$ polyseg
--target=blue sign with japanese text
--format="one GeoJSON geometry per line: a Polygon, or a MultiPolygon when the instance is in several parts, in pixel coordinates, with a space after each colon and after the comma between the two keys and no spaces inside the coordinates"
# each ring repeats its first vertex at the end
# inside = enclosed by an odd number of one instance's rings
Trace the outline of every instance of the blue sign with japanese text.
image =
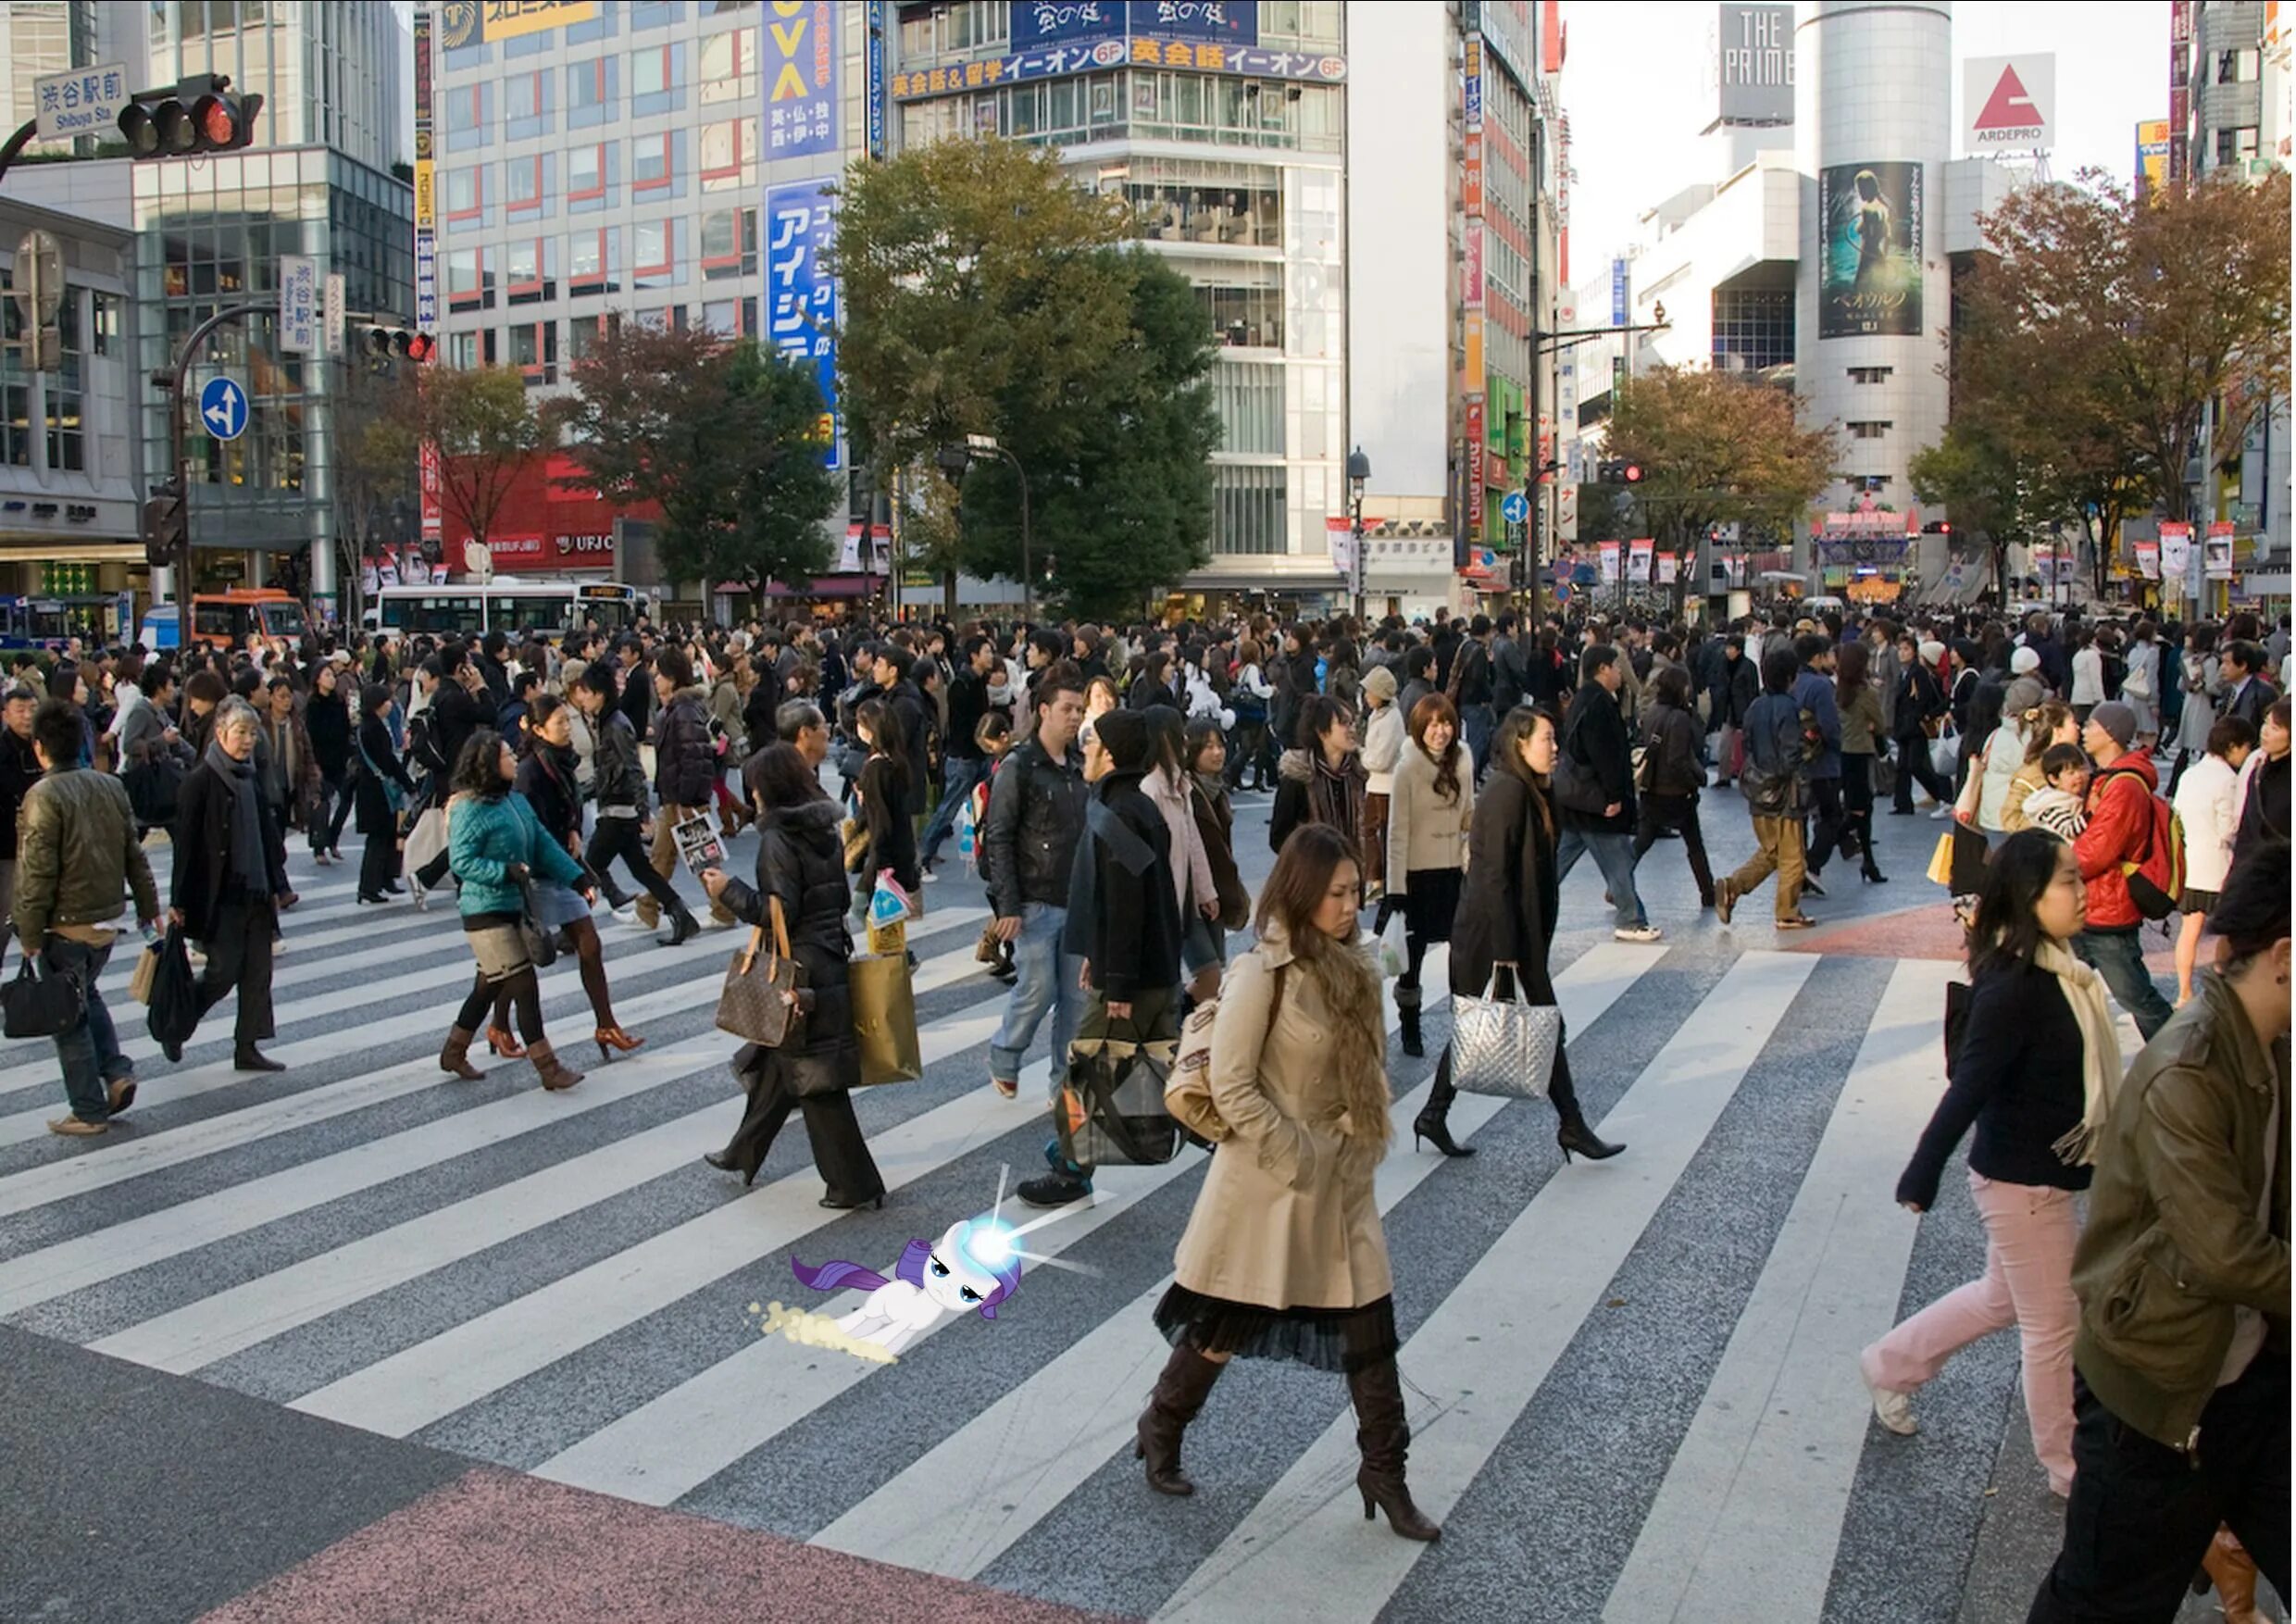
{"type": "Polygon", "coordinates": [[[766,193],[764,227],[766,249],[766,344],[791,360],[811,360],[824,404],[820,432],[825,443],[825,466],[841,467],[836,405],[836,343],[838,316],[838,286],[824,262],[834,239],[834,200],[830,181],[812,181],[771,188],[766,193]]]}
{"type": "Polygon", "coordinates": [[[1627,263],[1624,258],[1615,258],[1612,267],[1611,302],[1612,306],[1611,320],[1614,327],[1625,327],[1628,323],[1628,294],[1627,263]]]}
{"type": "Polygon", "coordinates": [[[885,157],[887,120],[886,115],[885,31],[888,19],[885,0],[868,0],[866,14],[865,68],[867,85],[865,143],[867,156],[874,160],[885,157]]]}
{"type": "Polygon", "coordinates": [[[1018,51],[1053,44],[1130,35],[1250,45],[1257,44],[1257,6],[1254,0],[1013,0],[1010,28],[1012,44],[1018,51]]]}
{"type": "Polygon", "coordinates": [[[1109,38],[1054,45],[1039,50],[948,67],[893,73],[892,96],[903,102],[992,87],[999,84],[1115,69],[1128,64],[1329,84],[1345,82],[1348,64],[1344,56],[1136,36],[1128,39],[1109,38]]]}
{"type": "Polygon", "coordinates": [[[835,152],[838,148],[836,4],[831,0],[767,0],[762,47],[762,78],[767,89],[762,156],[767,160],[835,152]]]}

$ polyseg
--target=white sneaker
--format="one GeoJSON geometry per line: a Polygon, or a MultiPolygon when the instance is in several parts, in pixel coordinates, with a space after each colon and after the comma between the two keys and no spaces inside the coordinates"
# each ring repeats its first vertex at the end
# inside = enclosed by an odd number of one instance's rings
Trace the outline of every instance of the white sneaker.
{"type": "Polygon", "coordinates": [[[1662,939],[1662,933],[1659,928],[1647,924],[1635,927],[1614,929],[1614,940],[1624,943],[1656,943],[1662,939]]]}
{"type": "Polygon", "coordinates": [[[628,927],[637,928],[640,922],[633,906],[612,911],[611,916],[616,923],[628,927]]]}
{"type": "Polygon", "coordinates": [[[1951,816],[1952,808],[1946,805],[1941,805],[1930,813],[1930,821],[1944,821],[1951,816]]]}
{"type": "Polygon", "coordinates": [[[1859,1359],[1861,1375],[1868,1390],[1876,1418],[1884,1428],[1895,1434],[1903,1436],[1914,1435],[1919,1430],[1910,1406],[1910,1393],[1880,1385],[1874,1377],[1867,1354],[1862,1353],[1859,1359]]]}

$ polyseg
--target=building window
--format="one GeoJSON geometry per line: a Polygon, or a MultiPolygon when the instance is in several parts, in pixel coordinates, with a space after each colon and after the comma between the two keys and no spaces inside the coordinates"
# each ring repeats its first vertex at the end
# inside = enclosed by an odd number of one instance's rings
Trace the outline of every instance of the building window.
{"type": "Polygon", "coordinates": [[[557,331],[555,321],[542,321],[534,323],[511,326],[507,332],[508,364],[520,369],[530,385],[552,384],[557,381],[558,354],[557,331]]]}
{"type": "Polygon", "coordinates": [[[120,313],[123,301],[120,297],[102,291],[92,293],[94,354],[106,356],[121,353],[120,313]]]}
{"type": "Polygon", "coordinates": [[[722,101],[753,101],[756,94],[756,35],[754,28],[733,29],[709,36],[702,42],[699,54],[700,80],[699,100],[705,105],[722,101]]]}
{"type": "Polygon", "coordinates": [[[701,217],[700,249],[704,280],[718,280],[739,275],[755,275],[757,269],[757,213],[754,207],[718,209],[701,217]]]}
{"type": "Polygon", "coordinates": [[[725,190],[750,190],[755,186],[758,137],[758,119],[754,114],[704,126],[700,133],[700,190],[705,193],[725,190]]]}
{"type": "Polygon", "coordinates": [[[479,364],[479,335],[475,332],[466,332],[450,333],[447,345],[449,365],[459,369],[470,369],[479,364]]]}
{"type": "Polygon", "coordinates": [[[603,144],[587,144],[569,148],[567,155],[568,171],[568,195],[569,204],[605,197],[606,184],[606,146],[603,144]]]}
{"type": "Polygon", "coordinates": [[[605,339],[618,331],[619,319],[617,315],[608,314],[593,317],[580,317],[570,321],[568,328],[568,360],[577,364],[594,354],[605,339]]]}
{"type": "Polygon", "coordinates": [[[569,240],[568,279],[571,293],[578,294],[616,294],[621,289],[620,227],[606,227],[596,230],[575,232],[569,240]]]}
{"type": "Polygon", "coordinates": [[[633,194],[669,188],[673,175],[672,141],[670,132],[665,131],[657,135],[636,136],[631,138],[633,194]]]}
{"type": "Polygon", "coordinates": [[[484,148],[491,141],[490,119],[491,83],[480,81],[445,92],[442,97],[446,148],[449,152],[484,148]]]}
{"type": "Polygon", "coordinates": [[[481,215],[483,205],[482,165],[470,165],[446,171],[444,181],[444,207],[448,220],[476,220],[481,215]]]}
{"type": "Polygon", "coordinates": [[[901,38],[902,55],[905,60],[1006,44],[1010,35],[1010,0],[955,0],[948,4],[902,7],[901,38]]]}
{"type": "Polygon", "coordinates": [[[1224,555],[1276,555],[1285,553],[1286,471],[1281,468],[1221,466],[1214,473],[1216,506],[1213,544],[1214,552],[1224,555]]]}
{"type": "Polygon", "coordinates": [[[2259,131],[2256,126],[2220,129],[2216,131],[2215,163],[2220,167],[2242,164],[2257,156],[2259,151],[2259,131]]]}
{"type": "Polygon", "coordinates": [[[1281,456],[1285,451],[1284,368],[1275,363],[1224,360],[1213,369],[1212,379],[1218,417],[1224,431],[1220,449],[1226,452],[1281,456]]]}
{"type": "Polygon", "coordinates": [[[1848,375],[1855,384],[1878,384],[1887,381],[1893,373],[1893,369],[1886,366],[1868,366],[1848,368],[1848,375]]]}
{"type": "Polygon", "coordinates": [[[680,257],[685,223],[684,219],[665,219],[640,222],[633,226],[633,285],[642,288],[669,286],[679,280],[678,262],[680,257]]]}
{"type": "Polygon", "coordinates": [[[568,128],[593,127],[611,120],[617,97],[619,60],[612,56],[604,56],[570,65],[568,69],[568,128]]]}
{"type": "Polygon", "coordinates": [[[2254,82],[2260,76],[2260,52],[2253,49],[2236,49],[2218,53],[2217,83],[2254,82]]]}
{"type": "Polygon", "coordinates": [[[507,140],[526,139],[550,133],[550,79],[543,69],[512,73],[503,80],[505,133],[507,140]]]}
{"type": "Polygon", "coordinates": [[[628,8],[631,30],[635,32],[667,25],[675,19],[680,7],[668,0],[636,0],[628,8]]]}
{"type": "Polygon", "coordinates": [[[1283,343],[1283,295],[1279,287],[1232,287],[1199,286],[1194,290],[1222,344],[1232,346],[1281,349],[1283,343]]]}
{"type": "Polygon", "coordinates": [[[451,248],[447,255],[447,292],[450,309],[461,310],[492,308],[496,301],[493,279],[487,270],[485,247],[451,248]]]}
{"type": "Polygon", "coordinates": [[[548,301],[556,298],[558,243],[556,238],[534,238],[517,241],[505,245],[505,303],[512,306],[548,301]]]}
{"type": "Polygon", "coordinates": [[[1762,371],[1793,365],[1795,340],[1795,296],[1791,290],[1718,288],[1712,296],[1711,365],[1719,371],[1762,371]]]}
{"type": "Polygon", "coordinates": [[[641,47],[630,54],[630,113],[634,118],[677,110],[682,104],[682,44],[641,47]]]}
{"type": "Polygon", "coordinates": [[[703,331],[723,337],[730,338],[738,336],[739,321],[739,301],[726,300],[706,303],[702,306],[701,326],[703,331]]]}
{"type": "Polygon", "coordinates": [[[543,209],[546,194],[544,156],[538,154],[530,157],[506,160],[505,167],[506,184],[506,211],[510,213],[533,212],[543,209]]]}
{"type": "Polygon", "coordinates": [[[1886,420],[1848,421],[1846,428],[1853,438],[1863,440],[1879,440],[1894,426],[1892,422],[1886,420]]]}
{"type": "Polygon", "coordinates": [[[1141,212],[1141,233],[1149,240],[1269,247],[1281,247],[1281,198],[1279,171],[1254,166],[1197,163],[1143,157],[1130,164],[1131,175],[1123,185],[1124,195],[1141,212]]]}

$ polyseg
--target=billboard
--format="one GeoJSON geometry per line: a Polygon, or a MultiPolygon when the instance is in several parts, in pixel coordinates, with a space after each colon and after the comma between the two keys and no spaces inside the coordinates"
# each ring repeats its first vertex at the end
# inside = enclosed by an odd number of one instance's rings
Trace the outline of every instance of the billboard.
{"type": "Polygon", "coordinates": [[[1741,5],[1725,4],[1720,6],[1716,39],[1719,121],[1732,124],[1778,125],[1792,123],[1794,105],[1794,70],[1793,6],[1789,4],[1741,5]]]}
{"type": "Polygon", "coordinates": [[[838,320],[838,287],[824,263],[834,238],[833,181],[817,180],[774,187],[766,193],[765,216],[767,345],[792,360],[811,361],[824,404],[821,430],[827,467],[840,467],[836,435],[836,342],[838,320]]]}
{"type": "Polygon", "coordinates": [[[2135,127],[2135,187],[2137,196],[2141,200],[2166,182],[2170,144],[2170,125],[2166,119],[2140,120],[2135,127]]]}
{"type": "Polygon", "coordinates": [[[1304,83],[1340,84],[1347,79],[1345,57],[1179,39],[1166,40],[1137,33],[1130,37],[1079,41],[946,67],[894,72],[890,84],[893,99],[904,102],[993,87],[1002,84],[1077,74],[1129,65],[1282,80],[1304,83]]]}
{"type": "Polygon", "coordinates": [[[838,149],[836,7],[831,0],[769,0],[765,8],[762,78],[767,87],[764,156],[768,160],[834,152],[838,149]]]}
{"type": "Polygon", "coordinates": [[[1911,336],[1922,331],[1923,166],[1911,161],[1829,166],[1819,173],[1819,213],[1821,234],[1820,339],[1871,335],[1911,336]]]}
{"type": "Polygon", "coordinates": [[[452,0],[438,7],[440,44],[443,49],[456,50],[483,43],[518,37],[594,20],[599,13],[596,0],[452,0]]]}
{"type": "Polygon", "coordinates": [[[2035,151],[2052,146],[2054,131],[2055,90],[2054,55],[2050,53],[2025,53],[2013,56],[1967,58],[1964,71],[1964,152],[1973,156],[1994,151],[2035,151]]]}

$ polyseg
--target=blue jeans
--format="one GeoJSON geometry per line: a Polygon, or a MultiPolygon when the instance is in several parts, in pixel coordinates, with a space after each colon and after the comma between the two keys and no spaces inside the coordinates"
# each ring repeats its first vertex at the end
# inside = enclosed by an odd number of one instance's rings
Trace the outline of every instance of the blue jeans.
{"type": "Polygon", "coordinates": [[[110,946],[94,947],[50,933],[43,945],[43,964],[52,971],[70,970],[81,975],[87,990],[85,1018],[72,1030],[55,1038],[72,1115],[82,1121],[106,1122],[110,1113],[106,1084],[132,1075],[132,1068],[122,1056],[113,1022],[97,982],[111,954],[110,946]]]}
{"type": "Polygon", "coordinates": [[[986,781],[994,763],[988,757],[969,759],[952,756],[945,759],[943,772],[944,793],[924,831],[920,846],[920,860],[928,864],[937,858],[941,844],[954,832],[957,816],[977,786],[986,781]]]}
{"type": "Polygon", "coordinates": [[[2115,999],[2129,1012],[2146,1043],[2172,1018],[2173,1009],[2144,964],[2140,930],[2084,930],[2072,940],[2076,955],[2101,973],[2115,999]]]}
{"type": "Polygon", "coordinates": [[[1012,944],[1017,978],[1002,1025],[989,1046],[992,1079],[1008,1083],[1017,1083],[1027,1052],[1044,1016],[1050,1011],[1052,1060],[1050,1095],[1056,1097],[1064,1077],[1067,1055],[1087,996],[1079,986],[1085,960],[1061,950],[1067,909],[1049,904],[1026,902],[1021,932],[1012,944]]]}
{"type": "Polygon", "coordinates": [[[1558,881],[1566,878],[1581,856],[1591,853],[1603,874],[1614,905],[1616,929],[1634,929],[1647,922],[1634,882],[1635,856],[1630,831],[1588,831],[1567,826],[1559,832],[1556,856],[1558,881]]]}
{"type": "Polygon", "coordinates": [[[1478,782],[1487,768],[1497,723],[1492,705],[1487,704],[1470,704],[1462,707],[1460,715],[1461,732],[1471,756],[1478,782]]]}

